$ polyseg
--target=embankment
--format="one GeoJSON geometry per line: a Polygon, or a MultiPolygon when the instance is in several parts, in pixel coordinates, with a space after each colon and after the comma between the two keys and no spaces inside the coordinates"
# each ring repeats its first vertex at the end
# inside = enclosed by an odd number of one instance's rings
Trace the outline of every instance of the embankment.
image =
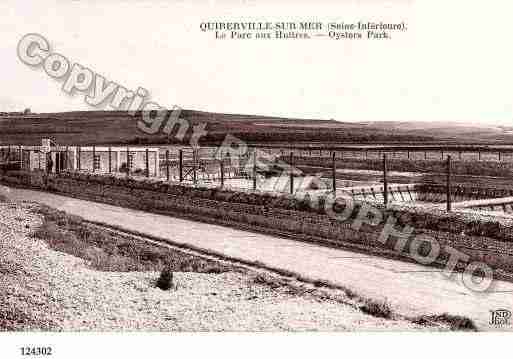
{"type": "MultiPolygon", "coordinates": [[[[160,182],[139,181],[134,179],[75,173],[67,173],[49,176],[36,172],[13,171],[0,175],[0,182],[9,185],[54,192],[74,197],[142,210],[275,234],[291,236],[299,240],[357,249],[397,258],[410,259],[409,250],[413,236],[409,237],[401,252],[396,252],[394,248],[397,238],[391,237],[385,244],[378,239],[387,220],[391,217],[396,218],[395,229],[400,230],[408,225],[414,228],[413,235],[425,234],[435,238],[441,246],[441,253],[434,265],[444,265],[450,256],[445,247],[449,246],[468,255],[471,261],[485,261],[503,278],[509,278],[508,273],[513,273],[513,220],[499,219],[482,215],[463,213],[446,213],[441,210],[416,207],[412,205],[391,206],[387,209],[377,206],[384,218],[377,225],[363,224],[359,229],[354,226],[363,204],[359,202],[348,202],[339,198],[333,203],[321,196],[315,201],[307,195],[302,197],[287,195],[276,196],[265,193],[238,192],[211,188],[198,188],[160,182]],[[330,211],[336,216],[328,215],[330,211]]],[[[424,242],[419,251],[426,254],[430,251],[430,242],[424,242]]]]}

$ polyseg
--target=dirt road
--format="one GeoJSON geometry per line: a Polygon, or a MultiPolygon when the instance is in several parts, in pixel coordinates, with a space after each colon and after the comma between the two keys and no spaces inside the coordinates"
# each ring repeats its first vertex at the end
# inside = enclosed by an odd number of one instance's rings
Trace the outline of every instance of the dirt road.
{"type": "MultiPolygon", "coordinates": [[[[261,262],[267,265],[292,271],[313,279],[328,280],[349,288],[362,295],[375,298],[386,298],[397,312],[407,315],[450,313],[464,315],[474,320],[480,330],[498,330],[489,324],[490,311],[500,309],[513,310],[513,282],[495,281],[490,292],[485,294],[475,294],[461,284],[462,274],[456,273],[451,281],[444,277],[439,269],[338,249],[329,248],[261,234],[252,233],[220,226],[186,220],[98,203],[75,199],[48,193],[2,187],[0,192],[11,199],[33,201],[48,205],[82,217],[88,220],[100,222],[170,240],[177,243],[185,243],[241,259],[261,262]]],[[[501,330],[513,330],[513,326],[509,325],[501,330]]]]}

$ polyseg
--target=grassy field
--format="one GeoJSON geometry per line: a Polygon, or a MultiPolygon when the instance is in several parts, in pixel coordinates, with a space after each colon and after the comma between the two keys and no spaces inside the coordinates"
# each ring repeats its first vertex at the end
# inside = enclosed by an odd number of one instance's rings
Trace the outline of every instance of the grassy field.
{"type": "Polygon", "coordinates": [[[167,248],[158,248],[152,245],[134,241],[114,234],[87,226],[80,217],[70,215],[43,205],[34,211],[44,217],[44,223],[32,234],[37,238],[47,242],[50,248],[70,254],[88,261],[93,268],[104,271],[122,272],[137,271],[159,271],[163,269],[174,271],[204,273],[221,273],[235,269],[230,266],[222,265],[217,262],[186,254],[167,248]]]}
{"type": "MultiPolygon", "coordinates": [[[[356,123],[331,120],[286,118],[260,115],[232,114],[187,110],[183,109],[179,116],[189,122],[189,136],[193,126],[204,123],[208,134],[201,139],[203,143],[220,143],[228,133],[244,141],[256,144],[273,144],[297,145],[354,143],[359,144],[395,143],[399,144],[440,143],[480,143],[509,144],[513,143],[513,136],[509,128],[491,125],[487,126],[425,122],[374,122],[356,123]]],[[[159,131],[154,136],[141,132],[136,125],[141,113],[133,116],[123,111],[77,111],[57,113],[34,113],[25,115],[18,113],[0,113],[0,129],[4,143],[32,145],[40,144],[41,138],[49,137],[58,143],[69,144],[159,144],[176,143],[173,132],[170,136],[159,131]]],[[[184,139],[188,142],[188,136],[184,139]]]]}
{"type": "MultiPolygon", "coordinates": [[[[180,117],[189,122],[189,129],[184,141],[188,142],[193,126],[204,123],[208,134],[201,139],[201,143],[221,143],[228,133],[247,142],[257,143],[294,142],[353,142],[351,143],[394,141],[402,142],[409,141],[433,141],[434,137],[428,134],[419,135],[408,131],[398,131],[361,124],[348,123],[329,120],[309,120],[250,115],[228,114],[187,110],[182,110],[180,117]]],[[[153,135],[145,134],[136,127],[140,114],[133,116],[121,111],[82,111],[78,112],[48,113],[24,115],[0,115],[0,129],[4,143],[29,145],[40,144],[42,138],[52,138],[55,142],[65,144],[164,144],[177,142],[174,138],[177,129],[169,135],[158,132],[153,135]]]]}

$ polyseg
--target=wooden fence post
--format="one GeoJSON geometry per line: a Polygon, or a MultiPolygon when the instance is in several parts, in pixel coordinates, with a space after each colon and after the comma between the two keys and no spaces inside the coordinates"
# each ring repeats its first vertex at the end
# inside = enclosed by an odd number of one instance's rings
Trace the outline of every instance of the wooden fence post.
{"type": "Polygon", "coordinates": [[[196,164],[197,159],[196,155],[197,155],[196,151],[197,150],[193,149],[193,182],[195,186],[197,182],[197,162],[196,164]]]}
{"type": "Polygon", "coordinates": [[[146,177],[149,177],[149,150],[150,149],[146,148],[145,153],[145,173],[146,177]]]}
{"type": "Polygon", "coordinates": [[[332,182],[333,192],[335,196],[336,194],[336,160],[335,153],[333,153],[332,158],[332,182]]]}
{"type": "Polygon", "coordinates": [[[256,148],[254,148],[253,151],[253,190],[256,191],[257,187],[257,164],[256,166],[257,157],[256,148]]]}
{"type": "Polygon", "coordinates": [[[68,169],[68,160],[69,156],[68,155],[69,147],[67,144],[65,147],[64,164],[64,170],[67,171],[68,169]]]}
{"type": "Polygon", "coordinates": [[[224,162],[222,158],[221,157],[220,164],[220,168],[221,184],[221,188],[225,187],[224,186],[224,162]]]}
{"type": "Polygon", "coordinates": [[[446,172],[447,170],[446,190],[447,213],[451,211],[451,155],[447,156],[447,165],[446,172]]]}
{"type": "Polygon", "coordinates": [[[108,159],[109,173],[113,172],[112,171],[112,150],[110,146],[108,148],[108,159]]]}
{"type": "Polygon", "coordinates": [[[78,146],[77,151],[77,163],[78,171],[81,171],[81,146],[78,146]]]}
{"type": "MultiPolygon", "coordinates": [[[[56,174],[58,174],[60,170],[59,167],[60,163],[60,153],[58,148],[56,145],[55,156],[55,161],[53,161],[53,167],[55,171],[56,174]]],[[[50,155],[51,157],[51,154],[50,155]]]]}
{"type": "Polygon", "coordinates": [[[385,208],[388,204],[388,187],[387,168],[387,161],[386,154],[383,154],[383,179],[384,189],[383,194],[385,208]]]}
{"type": "Polygon", "coordinates": [[[294,182],[293,165],[293,152],[290,152],[290,188],[290,194],[293,194],[294,192],[294,182]]]}
{"type": "MultiPolygon", "coordinates": [[[[247,175],[246,174],[244,170],[244,166],[242,160],[242,156],[241,151],[239,151],[238,156],[238,160],[237,164],[238,168],[237,167],[238,174],[241,178],[245,176],[243,175],[247,175]]],[[[244,163],[246,163],[245,161],[244,163]]],[[[249,160],[249,157],[248,158],[249,160]]]]}
{"type": "Polygon", "coordinates": [[[129,177],[130,175],[130,169],[129,152],[129,148],[127,145],[126,152],[126,167],[127,171],[126,176],[129,177]]]}
{"type": "Polygon", "coordinates": [[[95,162],[96,152],[95,145],[93,145],[92,148],[93,161],[92,166],[92,171],[95,172],[95,162]]]}
{"type": "Polygon", "coordinates": [[[181,184],[183,181],[183,151],[181,148],[179,151],[179,180],[181,184]]]}
{"type": "Polygon", "coordinates": [[[166,162],[166,180],[169,181],[170,179],[169,162],[169,150],[166,150],[165,158],[166,162]]]}

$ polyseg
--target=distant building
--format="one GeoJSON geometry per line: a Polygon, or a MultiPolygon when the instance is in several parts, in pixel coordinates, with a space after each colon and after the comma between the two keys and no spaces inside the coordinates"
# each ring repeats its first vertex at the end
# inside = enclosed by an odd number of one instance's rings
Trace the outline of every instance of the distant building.
{"type": "Polygon", "coordinates": [[[152,147],[90,146],[52,146],[49,153],[42,152],[40,146],[1,146],[2,151],[11,153],[10,158],[19,161],[22,157],[22,169],[38,170],[36,169],[46,170],[50,162],[51,164],[51,172],[55,172],[69,170],[81,170],[89,172],[106,173],[126,172],[129,167],[131,173],[137,173],[144,174],[148,165],[149,176],[156,177],[160,176],[159,165],[159,147],[152,147]],[[21,158],[19,154],[21,150],[22,156],[21,158]]]}

